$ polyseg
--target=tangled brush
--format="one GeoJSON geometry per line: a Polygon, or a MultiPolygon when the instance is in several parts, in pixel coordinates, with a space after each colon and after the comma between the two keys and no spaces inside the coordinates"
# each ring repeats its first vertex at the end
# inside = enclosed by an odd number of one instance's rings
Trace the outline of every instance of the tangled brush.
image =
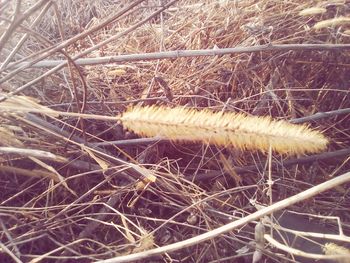
{"type": "Polygon", "coordinates": [[[142,136],[150,137],[153,136],[161,136],[176,141],[201,142],[214,144],[220,146],[230,146],[244,150],[259,150],[263,152],[268,152],[270,145],[273,151],[284,154],[301,154],[318,152],[324,150],[328,144],[328,140],[321,132],[312,130],[304,125],[297,125],[289,123],[285,121],[277,121],[267,117],[248,116],[243,114],[233,113],[214,112],[207,110],[198,111],[181,107],[171,108],[152,106],[145,107],[134,107],[125,112],[120,118],[126,128],[142,136]]]}

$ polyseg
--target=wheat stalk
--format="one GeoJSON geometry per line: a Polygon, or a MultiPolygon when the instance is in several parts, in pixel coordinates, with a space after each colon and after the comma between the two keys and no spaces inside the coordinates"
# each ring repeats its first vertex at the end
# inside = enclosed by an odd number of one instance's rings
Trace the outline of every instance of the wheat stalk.
{"type": "Polygon", "coordinates": [[[292,124],[285,121],[279,121],[266,117],[247,116],[243,114],[233,113],[213,112],[209,110],[203,110],[199,111],[182,107],[169,108],[153,106],[145,107],[136,107],[130,108],[120,116],[106,116],[56,111],[40,105],[36,101],[29,97],[21,96],[14,96],[0,103],[0,113],[6,113],[37,112],[56,117],[60,115],[99,119],[113,121],[121,120],[126,128],[146,137],[161,136],[176,141],[185,141],[211,143],[220,146],[229,146],[245,150],[259,150],[266,153],[271,145],[272,150],[284,154],[301,154],[318,152],[325,149],[328,143],[328,139],[319,132],[311,130],[307,126],[292,124]]]}
{"type": "Polygon", "coordinates": [[[229,146],[245,150],[259,150],[266,153],[271,145],[273,151],[284,154],[301,154],[318,152],[324,150],[328,144],[328,140],[321,132],[312,130],[304,125],[297,125],[289,123],[285,121],[279,121],[266,117],[247,116],[243,114],[215,112],[204,110],[199,111],[182,107],[171,108],[152,106],[145,107],[133,107],[128,109],[120,118],[123,123],[124,127],[144,137],[161,136],[176,141],[201,142],[214,144],[220,146],[229,146]]]}

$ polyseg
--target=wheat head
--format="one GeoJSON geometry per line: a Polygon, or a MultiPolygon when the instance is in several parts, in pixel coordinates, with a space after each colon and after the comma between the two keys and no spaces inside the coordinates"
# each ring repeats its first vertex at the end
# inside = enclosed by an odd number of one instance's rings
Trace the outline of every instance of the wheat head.
{"type": "Polygon", "coordinates": [[[214,144],[219,146],[232,147],[238,148],[244,150],[258,150],[264,152],[268,152],[270,145],[273,151],[284,154],[301,154],[318,152],[324,150],[328,144],[328,140],[323,134],[318,131],[312,130],[304,125],[297,125],[282,121],[273,120],[269,117],[263,117],[249,116],[238,113],[231,113],[213,112],[209,110],[203,110],[199,111],[182,107],[169,108],[154,106],[148,106],[144,107],[133,107],[128,109],[120,118],[125,128],[145,137],[161,136],[176,141],[202,142],[214,144]]]}
{"type": "Polygon", "coordinates": [[[299,13],[300,16],[310,16],[315,15],[322,14],[327,12],[327,9],[319,7],[310,7],[312,8],[308,8],[301,11],[299,13]]]}
{"type": "Polygon", "coordinates": [[[341,263],[350,263],[350,251],[348,248],[341,246],[338,245],[334,243],[327,243],[324,245],[323,252],[327,255],[336,255],[340,256],[341,255],[345,257],[337,259],[334,261],[341,263]]]}
{"type": "Polygon", "coordinates": [[[329,27],[333,27],[343,25],[350,24],[350,17],[338,17],[330,19],[321,21],[316,23],[313,27],[318,30],[329,27]]]}

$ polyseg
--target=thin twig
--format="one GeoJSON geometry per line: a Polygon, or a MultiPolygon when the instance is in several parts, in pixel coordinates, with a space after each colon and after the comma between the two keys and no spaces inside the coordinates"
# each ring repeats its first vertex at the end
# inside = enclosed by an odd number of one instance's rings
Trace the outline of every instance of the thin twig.
{"type": "MultiPolygon", "coordinates": [[[[138,54],[131,54],[114,56],[110,56],[94,58],[86,58],[78,59],[75,61],[77,65],[97,65],[106,64],[127,62],[147,60],[172,59],[187,57],[215,56],[228,54],[251,53],[273,51],[275,52],[280,51],[287,51],[296,50],[300,51],[311,50],[335,50],[350,49],[350,44],[282,44],[280,45],[269,44],[265,45],[260,45],[245,47],[224,48],[197,50],[184,50],[168,51],[148,53],[138,54]]],[[[14,66],[17,67],[52,68],[60,65],[65,62],[62,60],[46,60],[33,64],[30,62],[23,62],[14,66]]],[[[9,67],[11,67],[10,63],[9,67]]]]}
{"type": "Polygon", "coordinates": [[[315,114],[308,116],[303,117],[296,119],[291,120],[290,122],[296,124],[313,121],[319,120],[319,119],[331,117],[343,114],[349,114],[350,112],[350,108],[343,108],[345,109],[340,109],[332,111],[324,112],[319,112],[315,114]]]}
{"type": "Polygon", "coordinates": [[[22,261],[13,254],[4,244],[0,242],[0,249],[4,252],[8,254],[14,261],[14,262],[18,263],[22,263],[22,261]]]}
{"type": "Polygon", "coordinates": [[[20,259],[21,255],[20,251],[18,247],[15,242],[14,242],[12,237],[7,228],[1,219],[0,220],[0,225],[5,235],[9,241],[9,243],[13,248],[15,254],[18,259],[20,259]]]}
{"type": "Polygon", "coordinates": [[[110,145],[121,146],[128,146],[146,144],[151,144],[159,142],[169,142],[169,140],[164,138],[158,137],[153,137],[149,138],[145,138],[129,139],[123,140],[107,141],[101,142],[91,143],[91,145],[98,146],[106,146],[110,145]]]}

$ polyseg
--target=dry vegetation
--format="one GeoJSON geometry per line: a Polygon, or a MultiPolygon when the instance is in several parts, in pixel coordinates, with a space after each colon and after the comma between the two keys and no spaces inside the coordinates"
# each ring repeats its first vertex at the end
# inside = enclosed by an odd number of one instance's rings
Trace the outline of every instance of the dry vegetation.
{"type": "MultiPolygon", "coordinates": [[[[88,0],[68,1],[1,0],[0,6],[0,262],[73,262],[139,260],[151,262],[312,262],[317,258],[338,256],[338,262],[349,262],[349,257],[339,258],[339,254],[350,254],[350,194],[349,190],[350,120],[350,1],[314,0],[230,0],[141,0],[135,1],[88,0]],[[242,113],[246,116],[268,116],[322,132],[330,142],[325,150],[309,141],[302,146],[307,150],[299,151],[294,141],[286,138],[274,139],[277,133],[268,134],[260,125],[256,136],[234,135],[234,143],[210,144],[210,137],[214,136],[231,138],[227,131],[214,124],[205,130],[181,126],[187,119],[180,111],[149,113],[142,109],[135,120],[123,127],[123,113],[130,111],[132,106],[141,109],[155,105],[171,108],[182,106],[204,112],[189,118],[192,123],[205,123],[210,114],[217,114],[210,121],[220,123],[220,114],[242,113]],[[313,194],[286,199],[314,186],[313,194]],[[171,128],[170,140],[158,133],[171,128]],[[157,125],[149,124],[152,118],[165,122],[157,125]],[[176,127],[162,129],[159,125],[170,125],[174,120],[176,127]],[[283,148],[282,154],[268,149],[273,149],[283,148]],[[140,135],[158,135],[147,139],[140,135]]],[[[250,117],[249,127],[255,127],[255,121],[265,118],[250,117]]],[[[233,131],[245,126],[235,123],[233,131]]]]}

